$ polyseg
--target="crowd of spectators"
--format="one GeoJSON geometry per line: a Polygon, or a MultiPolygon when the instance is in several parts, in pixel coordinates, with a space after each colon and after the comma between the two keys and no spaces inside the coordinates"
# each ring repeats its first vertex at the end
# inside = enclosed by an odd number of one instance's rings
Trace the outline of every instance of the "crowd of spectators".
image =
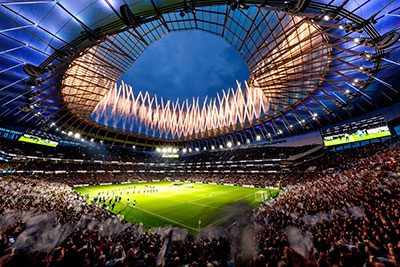
{"type": "MultiPolygon", "coordinates": [[[[400,159],[400,143],[396,140],[392,142],[372,144],[362,148],[330,153],[295,170],[272,178],[273,184],[278,178],[285,188],[277,197],[264,203],[256,211],[238,205],[232,212],[235,222],[225,227],[206,227],[197,237],[187,236],[186,230],[172,227],[150,231],[120,220],[119,217],[96,205],[86,203],[84,197],[75,194],[65,185],[69,182],[57,183],[37,177],[4,176],[0,186],[1,200],[0,213],[0,265],[11,266],[217,266],[400,266],[400,182],[398,163],[400,159]],[[316,166],[315,170],[307,172],[308,166],[316,166]]],[[[223,176],[216,174],[187,175],[187,179],[210,182],[251,183],[257,176],[223,176]]],[[[141,179],[150,179],[150,175],[146,174],[141,179]]],[[[179,174],[178,178],[184,179],[184,175],[179,174]]]]}

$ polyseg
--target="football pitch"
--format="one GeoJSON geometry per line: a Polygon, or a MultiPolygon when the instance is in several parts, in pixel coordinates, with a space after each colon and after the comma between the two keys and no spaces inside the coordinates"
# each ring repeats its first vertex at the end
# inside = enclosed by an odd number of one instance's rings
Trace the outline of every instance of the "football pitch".
{"type": "Polygon", "coordinates": [[[208,226],[220,225],[224,220],[226,206],[242,202],[248,203],[252,208],[256,208],[261,202],[255,196],[257,191],[265,191],[264,196],[271,198],[279,193],[280,189],[251,188],[247,187],[192,183],[186,182],[179,185],[171,185],[175,182],[167,181],[149,182],[125,184],[101,185],[74,188],[74,191],[84,194],[89,194],[88,201],[92,201],[95,197],[106,197],[110,198],[121,197],[121,201],[116,201],[113,211],[107,200],[107,205],[113,213],[122,215],[124,219],[135,224],[143,224],[145,228],[156,227],[162,227],[170,225],[181,227],[188,229],[190,234],[197,234],[201,228],[208,226]],[[133,204],[133,200],[137,200],[134,208],[133,204]]]}

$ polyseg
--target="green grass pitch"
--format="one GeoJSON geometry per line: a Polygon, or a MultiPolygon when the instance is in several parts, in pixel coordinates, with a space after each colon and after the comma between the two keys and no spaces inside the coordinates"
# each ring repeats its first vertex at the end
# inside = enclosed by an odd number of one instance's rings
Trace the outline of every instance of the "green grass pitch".
{"type": "Polygon", "coordinates": [[[191,234],[195,234],[202,228],[208,226],[217,225],[220,220],[223,213],[224,206],[234,203],[243,202],[249,203],[251,207],[256,208],[260,203],[255,200],[255,192],[260,191],[269,191],[270,196],[273,197],[279,193],[279,189],[250,188],[246,187],[205,184],[193,183],[193,188],[184,187],[190,183],[186,182],[179,186],[172,186],[172,181],[163,181],[161,182],[151,182],[128,184],[100,185],[74,188],[75,191],[84,194],[89,194],[89,202],[98,195],[107,197],[107,192],[109,197],[121,196],[121,201],[116,203],[113,213],[123,215],[125,220],[138,224],[142,223],[146,228],[153,227],[162,227],[170,225],[187,228],[191,234]],[[144,190],[148,190],[145,185],[158,187],[158,192],[150,193],[143,193],[144,190]],[[132,203],[135,198],[137,207],[133,207],[132,203]],[[126,205],[129,197],[131,204],[126,205]],[[135,191],[134,195],[131,191],[135,191]]]}

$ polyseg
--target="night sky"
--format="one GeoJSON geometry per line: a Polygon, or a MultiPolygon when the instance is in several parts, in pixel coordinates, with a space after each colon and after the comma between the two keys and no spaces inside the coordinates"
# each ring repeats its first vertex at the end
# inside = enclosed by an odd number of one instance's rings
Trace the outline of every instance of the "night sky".
{"type": "Polygon", "coordinates": [[[168,34],[148,47],[138,59],[122,77],[123,80],[134,88],[136,93],[140,91],[149,91],[150,95],[154,94],[165,99],[175,100],[179,97],[182,101],[187,98],[198,97],[202,99],[207,95],[212,98],[223,89],[236,88],[236,80],[243,83],[249,79],[250,72],[240,54],[226,41],[222,38],[205,32],[193,30],[193,31],[172,32],[168,34]]]}

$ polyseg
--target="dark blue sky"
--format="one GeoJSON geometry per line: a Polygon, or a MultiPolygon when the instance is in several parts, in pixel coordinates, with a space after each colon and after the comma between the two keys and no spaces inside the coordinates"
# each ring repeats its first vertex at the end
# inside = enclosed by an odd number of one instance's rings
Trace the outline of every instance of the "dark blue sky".
{"type": "Polygon", "coordinates": [[[138,59],[122,77],[123,80],[134,88],[135,92],[148,90],[151,95],[155,94],[171,100],[178,98],[182,100],[187,98],[198,97],[202,100],[206,95],[213,97],[223,89],[236,88],[236,80],[243,82],[249,78],[250,72],[241,56],[230,44],[220,37],[204,32],[195,30],[169,33],[165,36],[148,47],[138,59]]]}

